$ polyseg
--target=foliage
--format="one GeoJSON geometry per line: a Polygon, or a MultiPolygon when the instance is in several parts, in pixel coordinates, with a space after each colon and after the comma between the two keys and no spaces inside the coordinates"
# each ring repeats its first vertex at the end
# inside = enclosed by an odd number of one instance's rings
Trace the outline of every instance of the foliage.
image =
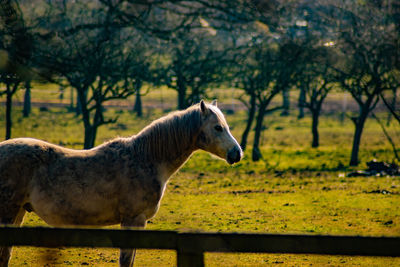
{"type": "Polygon", "coordinates": [[[84,143],[84,148],[91,148],[94,144],[98,127],[105,124],[116,122],[116,118],[104,118],[103,103],[115,99],[123,99],[134,93],[135,84],[141,84],[142,80],[150,80],[150,60],[146,58],[149,54],[145,48],[144,37],[135,32],[114,27],[110,17],[112,15],[110,10],[105,10],[96,6],[79,2],[75,5],[68,5],[59,6],[55,3],[49,2],[46,31],[54,30],[57,35],[44,41],[39,39],[40,46],[37,50],[38,61],[46,63],[44,67],[53,69],[61,78],[60,83],[66,82],[66,86],[70,86],[76,89],[83,122],[85,130],[84,143]],[[89,22],[104,24],[104,28],[86,30],[88,29],[73,30],[69,27],[81,23],[82,16],[91,16],[89,22]],[[77,5],[81,8],[77,14],[77,5]]]}
{"type": "Polygon", "coordinates": [[[204,25],[204,29],[196,29],[179,32],[173,35],[176,36],[165,45],[169,48],[164,49],[164,53],[168,53],[168,62],[164,68],[165,77],[164,80],[165,84],[178,92],[178,109],[183,109],[195,103],[199,102],[201,98],[207,97],[207,89],[218,86],[222,83],[226,81],[227,67],[235,58],[234,48],[232,37],[226,32],[218,31],[208,26],[208,22],[200,17],[199,21],[204,25]]]}
{"type": "MultiPolygon", "coordinates": [[[[269,91],[276,95],[282,93],[284,98],[284,113],[288,113],[289,90],[300,89],[300,110],[305,104],[313,114],[313,147],[318,145],[318,120],[321,105],[333,83],[341,83],[341,87],[349,92],[360,106],[360,113],[354,117],[355,127],[351,164],[357,164],[359,146],[365,121],[378,102],[380,94],[385,90],[396,91],[399,86],[398,71],[399,63],[398,42],[399,32],[397,2],[327,0],[316,3],[304,0],[290,1],[263,1],[251,2],[239,0],[201,1],[173,1],[169,0],[149,1],[102,0],[91,3],[84,1],[21,1],[16,2],[14,9],[23,14],[13,23],[6,19],[2,28],[11,30],[16,45],[1,48],[11,57],[16,49],[25,61],[32,53],[32,62],[24,64],[45,78],[74,87],[78,92],[85,132],[85,148],[93,146],[98,126],[116,122],[116,118],[104,118],[103,102],[127,97],[137,91],[137,114],[141,114],[141,86],[145,83],[158,86],[166,85],[178,91],[178,108],[183,108],[210,94],[211,88],[217,88],[229,84],[240,87],[247,94],[242,99],[249,107],[248,126],[244,132],[241,143],[245,147],[257,109],[256,136],[261,134],[263,127],[263,118],[270,101],[269,91]],[[304,100],[306,87],[311,93],[309,101],[304,100]],[[256,75],[266,83],[255,85],[256,75]],[[317,89],[318,80],[325,85],[317,89]],[[21,25],[12,28],[6,25],[21,25]]],[[[256,137],[253,159],[261,158],[256,137]]],[[[12,58],[11,63],[17,66],[18,60],[12,58]]]]}

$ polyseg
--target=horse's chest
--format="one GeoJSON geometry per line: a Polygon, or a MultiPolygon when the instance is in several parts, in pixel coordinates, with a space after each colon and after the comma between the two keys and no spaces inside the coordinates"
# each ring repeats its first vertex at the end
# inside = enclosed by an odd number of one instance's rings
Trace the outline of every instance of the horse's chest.
{"type": "Polygon", "coordinates": [[[122,205],[125,212],[135,215],[144,214],[147,219],[153,217],[157,211],[165,188],[165,184],[161,183],[155,176],[154,178],[142,179],[144,180],[138,179],[131,181],[130,186],[126,188],[131,191],[126,193],[127,198],[122,205]]]}

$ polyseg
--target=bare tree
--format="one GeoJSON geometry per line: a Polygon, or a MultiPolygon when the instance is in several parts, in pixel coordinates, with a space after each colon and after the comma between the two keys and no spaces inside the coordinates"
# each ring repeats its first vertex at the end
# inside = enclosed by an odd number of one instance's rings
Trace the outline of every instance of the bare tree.
{"type": "Polygon", "coordinates": [[[24,117],[29,117],[29,116],[31,112],[31,80],[27,79],[29,80],[26,80],[24,85],[25,89],[24,97],[23,114],[24,117]]]}
{"type": "MultiPolygon", "coordinates": [[[[258,65],[244,64],[249,67],[250,74],[242,80],[242,87],[247,97],[245,101],[249,107],[249,116],[246,127],[242,136],[242,147],[246,146],[247,138],[255,113],[254,102],[258,108],[258,113],[256,117],[255,136],[253,147],[253,160],[258,160],[261,156],[259,148],[263,119],[273,97],[278,93],[283,93],[283,106],[273,108],[272,110],[283,108],[282,115],[289,114],[289,92],[296,84],[304,89],[301,73],[304,73],[304,65],[313,60],[315,50],[322,46],[323,37],[328,34],[320,34],[326,26],[321,27],[318,14],[324,10],[317,4],[307,1],[277,1],[261,1],[253,4],[254,11],[251,15],[255,27],[248,27],[250,36],[261,36],[261,38],[253,38],[253,49],[257,48],[256,56],[249,56],[251,53],[245,52],[246,56],[254,62],[258,62],[258,65]]],[[[309,65],[308,71],[319,64],[314,64],[313,66],[309,65]]],[[[306,93],[303,89],[303,99],[306,93]]],[[[314,126],[318,124],[316,118],[314,126]]]]}
{"type": "MultiPolygon", "coordinates": [[[[249,74],[245,76],[238,76],[236,82],[236,88],[240,88],[244,91],[244,95],[240,96],[239,98],[243,104],[247,107],[248,111],[245,129],[243,131],[240,144],[242,149],[245,150],[247,146],[247,142],[249,134],[251,130],[256,113],[257,110],[256,87],[255,79],[249,74]],[[246,95],[249,99],[247,101],[245,98],[246,95]]],[[[239,72],[240,74],[244,74],[244,72],[239,72]]]]}
{"type": "Polygon", "coordinates": [[[30,73],[26,66],[29,65],[32,50],[31,43],[31,36],[27,32],[21,11],[17,2],[3,1],[3,2],[0,8],[0,84],[5,84],[5,89],[0,91],[0,95],[6,95],[6,128],[5,139],[11,138],[12,120],[11,114],[12,112],[12,99],[14,95],[19,88],[19,86],[24,80],[29,79],[30,73]]]}
{"type": "Polygon", "coordinates": [[[380,96],[383,102],[389,111],[389,113],[393,115],[393,116],[399,124],[400,122],[400,111],[391,103],[389,103],[385,96],[382,94],[380,94],[380,96]]]}
{"type": "Polygon", "coordinates": [[[328,75],[320,76],[316,76],[312,74],[304,79],[301,84],[306,96],[303,105],[311,112],[312,120],[312,125],[311,129],[312,135],[312,142],[311,146],[315,148],[319,146],[319,131],[318,133],[319,118],[321,113],[322,105],[328,94],[334,87],[336,85],[330,79],[326,77],[328,75]]]}
{"type": "Polygon", "coordinates": [[[84,127],[84,148],[90,148],[94,146],[97,130],[102,125],[115,122],[117,118],[105,118],[104,113],[104,103],[110,100],[125,98],[134,93],[135,74],[138,69],[134,45],[137,40],[137,33],[120,28],[113,28],[110,22],[112,15],[108,9],[88,7],[85,2],[77,3],[80,13],[89,12],[93,21],[97,23],[103,23],[104,27],[92,29],[82,29],[78,31],[67,31],[66,29],[79,22],[82,14],[76,15],[76,5],[59,5],[52,3],[49,7],[49,14],[47,27],[59,33],[39,45],[42,49],[39,58],[48,66],[43,66],[56,71],[61,78],[60,83],[65,82],[76,90],[82,114],[82,119],[84,127]]]}
{"type": "Polygon", "coordinates": [[[234,75],[236,78],[236,86],[242,89],[247,97],[242,97],[243,102],[247,104],[249,109],[247,124],[242,136],[241,146],[245,148],[247,143],[247,137],[251,128],[252,122],[255,118],[254,138],[252,156],[253,161],[259,160],[262,156],[259,147],[263,128],[264,116],[268,113],[282,108],[280,106],[270,108],[272,99],[285,88],[289,87],[293,81],[295,66],[299,51],[297,46],[288,40],[281,38],[277,38],[263,34],[249,40],[251,45],[245,51],[245,59],[241,62],[242,67],[237,70],[234,75]]]}
{"type": "Polygon", "coordinates": [[[198,29],[194,32],[184,32],[180,34],[170,43],[169,62],[167,66],[165,82],[171,88],[177,91],[178,95],[178,109],[183,109],[192,104],[199,102],[201,98],[206,97],[207,89],[212,85],[216,86],[225,79],[223,76],[226,70],[226,65],[234,60],[233,46],[225,34],[209,28],[198,29]]]}
{"type": "Polygon", "coordinates": [[[0,77],[0,81],[6,85],[6,89],[4,91],[0,91],[0,96],[4,94],[5,96],[6,94],[6,127],[5,138],[6,140],[11,138],[12,120],[11,113],[12,115],[12,98],[13,96],[16,92],[19,87],[21,80],[17,75],[9,74],[2,74],[0,77]]]}
{"type": "Polygon", "coordinates": [[[351,1],[345,1],[345,3],[337,7],[341,17],[335,19],[341,22],[340,29],[340,35],[338,41],[338,45],[343,56],[343,63],[335,69],[339,72],[338,78],[342,87],[350,93],[359,106],[359,113],[352,118],[355,128],[352,150],[351,154],[350,165],[357,165],[359,162],[358,155],[361,138],[365,123],[372,110],[375,108],[379,100],[379,95],[385,90],[389,89],[387,79],[391,77],[396,61],[397,48],[395,27],[385,9],[381,5],[372,2],[358,3],[351,1]]]}
{"type": "Polygon", "coordinates": [[[318,133],[319,118],[321,114],[322,105],[328,94],[335,86],[337,87],[335,76],[335,72],[330,65],[334,63],[335,54],[332,48],[321,45],[317,46],[310,42],[305,42],[302,47],[302,54],[301,58],[303,59],[298,65],[296,73],[296,82],[300,90],[300,97],[299,106],[306,108],[310,111],[312,118],[311,133],[312,131],[312,140],[311,147],[319,147],[319,131],[318,133]]]}

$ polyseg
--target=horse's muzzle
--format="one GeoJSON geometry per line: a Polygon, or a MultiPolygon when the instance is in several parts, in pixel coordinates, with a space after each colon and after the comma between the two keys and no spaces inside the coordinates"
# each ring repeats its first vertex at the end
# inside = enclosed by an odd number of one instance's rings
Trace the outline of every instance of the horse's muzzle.
{"type": "Polygon", "coordinates": [[[227,161],[229,164],[233,164],[240,161],[242,156],[242,150],[240,148],[236,147],[234,147],[228,152],[227,157],[227,161]]]}

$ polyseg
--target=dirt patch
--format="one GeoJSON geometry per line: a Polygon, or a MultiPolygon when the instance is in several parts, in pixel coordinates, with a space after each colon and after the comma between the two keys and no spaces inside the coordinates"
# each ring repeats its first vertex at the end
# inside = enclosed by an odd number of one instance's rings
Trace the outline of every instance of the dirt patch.
{"type": "Polygon", "coordinates": [[[225,192],[230,194],[239,195],[245,194],[258,193],[275,194],[280,194],[295,193],[295,191],[293,190],[269,190],[262,189],[258,190],[237,190],[225,192]]]}

